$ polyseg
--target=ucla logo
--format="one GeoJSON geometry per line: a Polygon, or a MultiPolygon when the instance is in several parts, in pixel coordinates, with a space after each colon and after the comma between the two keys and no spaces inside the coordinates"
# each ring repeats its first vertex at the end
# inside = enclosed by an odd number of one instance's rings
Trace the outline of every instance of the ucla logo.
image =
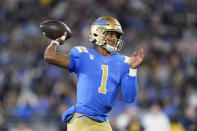
{"type": "Polygon", "coordinates": [[[92,25],[108,25],[106,18],[102,18],[104,19],[100,19],[96,20],[94,24],[92,25]]]}
{"type": "Polygon", "coordinates": [[[121,27],[117,26],[114,28],[117,30],[121,30],[121,27]]]}
{"type": "Polygon", "coordinates": [[[94,55],[92,54],[89,55],[89,56],[92,61],[94,59],[94,55]]]}

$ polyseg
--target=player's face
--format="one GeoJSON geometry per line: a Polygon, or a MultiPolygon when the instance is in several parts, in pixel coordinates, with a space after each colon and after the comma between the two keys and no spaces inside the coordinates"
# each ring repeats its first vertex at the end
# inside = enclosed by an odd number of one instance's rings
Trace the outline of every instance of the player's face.
{"type": "Polygon", "coordinates": [[[112,46],[115,47],[116,47],[116,43],[118,38],[118,33],[116,32],[110,31],[105,33],[105,38],[108,42],[107,43],[112,46]]]}

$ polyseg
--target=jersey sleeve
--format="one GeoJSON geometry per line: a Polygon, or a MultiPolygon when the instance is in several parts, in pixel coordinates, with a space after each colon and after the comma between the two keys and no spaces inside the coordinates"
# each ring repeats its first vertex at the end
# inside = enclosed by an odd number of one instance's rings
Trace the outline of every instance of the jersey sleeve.
{"type": "Polygon", "coordinates": [[[71,49],[70,53],[69,57],[70,55],[70,63],[68,67],[68,69],[71,73],[75,72],[76,74],[77,65],[79,61],[79,57],[80,53],[77,48],[78,47],[75,47],[71,49]]]}
{"type": "Polygon", "coordinates": [[[132,103],[135,99],[137,95],[138,90],[137,75],[137,69],[132,69],[128,67],[130,67],[128,63],[130,62],[127,61],[125,66],[123,68],[123,75],[121,77],[120,86],[122,95],[124,100],[129,103],[132,103]]]}
{"type": "Polygon", "coordinates": [[[70,63],[68,67],[68,69],[72,74],[73,72],[77,73],[78,69],[80,66],[79,67],[80,63],[80,57],[82,53],[88,53],[88,51],[86,47],[81,46],[77,46],[73,48],[72,48],[70,52],[70,56],[69,54],[70,58],[70,63]]]}

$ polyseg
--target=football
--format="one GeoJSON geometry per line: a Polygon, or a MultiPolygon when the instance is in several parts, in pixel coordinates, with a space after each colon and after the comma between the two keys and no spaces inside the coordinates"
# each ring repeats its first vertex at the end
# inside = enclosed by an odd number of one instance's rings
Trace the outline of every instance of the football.
{"type": "Polygon", "coordinates": [[[67,36],[66,39],[67,39],[71,38],[72,34],[72,33],[69,27],[64,23],[60,21],[54,20],[49,20],[45,21],[40,24],[40,28],[43,34],[50,39],[54,40],[64,35],[64,32],[67,32],[67,36]]]}

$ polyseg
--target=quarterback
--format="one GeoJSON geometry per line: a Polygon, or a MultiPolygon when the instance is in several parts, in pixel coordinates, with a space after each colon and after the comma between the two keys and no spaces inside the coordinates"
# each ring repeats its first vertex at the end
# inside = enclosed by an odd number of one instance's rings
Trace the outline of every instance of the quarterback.
{"type": "MultiPolygon", "coordinates": [[[[90,41],[94,44],[94,48],[87,48],[83,46],[78,46],[71,49],[70,54],[68,54],[56,51],[56,49],[59,44],[63,44],[64,40],[62,37],[52,41],[50,45],[46,48],[44,58],[46,62],[67,68],[71,73],[76,73],[78,77],[77,92],[77,101],[76,105],[70,108],[64,112],[62,116],[62,120],[67,124],[68,131],[111,131],[112,129],[109,123],[108,118],[108,114],[113,107],[116,98],[119,91],[120,90],[124,100],[130,103],[134,101],[136,97],[138,88],[137,79],[137,67],[141,64],[144,59],[144,52],[142,48],[139,52],[135,52],[129,57],[118,54],[118,51],[120,51],[123,45],[123,41],[122,39],[123,33],[122,28],[120,24],[115,18],[107,16],[98,18],[91,26],[89,37],[90,37],[90,41]]],[[[68,35],[66,32],[64,36],[68,35]]]]}

